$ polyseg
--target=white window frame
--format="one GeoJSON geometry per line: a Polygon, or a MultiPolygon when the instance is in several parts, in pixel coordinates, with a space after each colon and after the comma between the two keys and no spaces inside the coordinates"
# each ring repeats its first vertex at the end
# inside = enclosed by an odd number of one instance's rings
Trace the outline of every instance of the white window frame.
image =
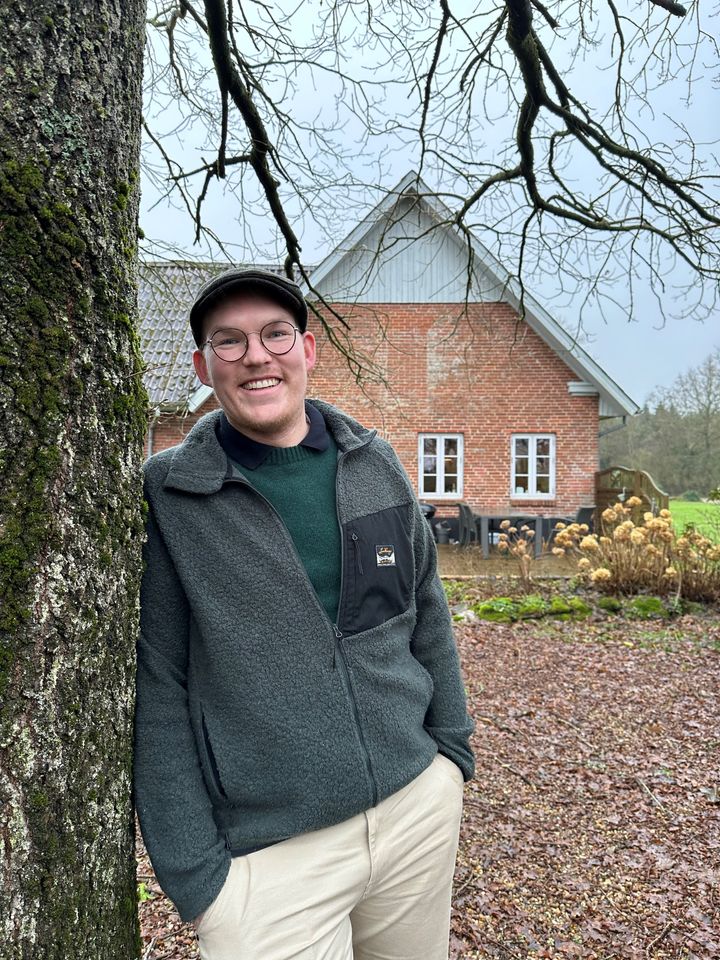
{"type": "Polygon", "coordinates": [[[435,500],[462,500],[463,496],[464,474],[464,435],[460,433],[419,433],[418,438],[418,489],[420,498],[427,498],[435,500]],[[424,487],[424,473],[423,469],[424,443],[425,439],[433,439],[438,442],[437,465],[436,475],[437,479],[437,491],[426,491],[424,487]],[[444,448],[445,440],[457,440],[457,491],[445,492],[444,461],[445,461],[444,448]]]}
{"type": "Polygon", "coordinates": [[[510,458],[511,462],[510,479],[510,497],[514,500],[551,500],[556,498],[556,435],[551,433],[513,433],[510,440],[510,458]],[[541,440],[550,440],[550,491],[546,493],[537,492],[537,442],[541,440]],[[516,440],[528,440],[528,480],[529,490],[525,492],[515,492],[516,460],[516,440]]]}

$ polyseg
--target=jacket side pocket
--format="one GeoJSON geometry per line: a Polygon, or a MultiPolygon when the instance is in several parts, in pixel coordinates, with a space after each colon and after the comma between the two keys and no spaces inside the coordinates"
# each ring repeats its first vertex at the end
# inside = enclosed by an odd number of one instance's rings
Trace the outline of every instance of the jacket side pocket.
{"type": "Polygon", "coordinates": [[[227,801],[228,797],[222,785],[220,774],[216,759],[213,751],[205,717],[204,710],[202,716],[202,727],[203,739],[207,761],[207,774],[212,780],[212,785],[217,795],[222,799],[227,801]]]}

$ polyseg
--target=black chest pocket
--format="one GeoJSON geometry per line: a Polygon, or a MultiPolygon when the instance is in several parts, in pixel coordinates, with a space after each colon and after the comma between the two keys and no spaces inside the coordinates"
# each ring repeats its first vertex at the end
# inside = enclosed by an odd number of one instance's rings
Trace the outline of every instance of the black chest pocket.
{"type": "Polygon", "coordinates": [[[359,518],[343,525],[343,588],[341,601],[339,626],[343,633],[355,634],[379,625],[405,611],[410,604],[412,586],[414,579],[414,565],[410,532],[410,512],[413,508],[412,504],[405,504],[359,518]]]}

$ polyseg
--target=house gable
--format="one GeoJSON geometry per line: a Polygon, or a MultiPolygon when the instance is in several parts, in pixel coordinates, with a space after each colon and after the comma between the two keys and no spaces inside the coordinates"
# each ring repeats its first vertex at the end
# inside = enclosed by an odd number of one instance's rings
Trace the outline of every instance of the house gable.
{"type": "Polygon", "coordinates": [[[450,303],[463,304],[500,302],[508,304],[563,361],[570,372],[570,381],[580,381],[596,392],[601,417],[627,416],[637,412],[640,408],[607,374],[563,327],[527,291],[521,292],[518,282],[476,238],[455,226],[452,213],[415,173],[410,172],[312,272],[312,287],[328,300],[338,303],[450,303]]]}
{"type": "Polygon", "coordinates": [[[354,231],[334,250],[332,262],[326,268],[322,263],[312,276],[314,289],[333,302],[356,303],[450,303],[498,301],[502,299],[503,285],[494,274],[475,259],[471,285],[468,290],[468,257],[471,252],[450,229],[438,229],[439,221],[417,194],[400,196],[390,209],[360,232],[354,231]]]}

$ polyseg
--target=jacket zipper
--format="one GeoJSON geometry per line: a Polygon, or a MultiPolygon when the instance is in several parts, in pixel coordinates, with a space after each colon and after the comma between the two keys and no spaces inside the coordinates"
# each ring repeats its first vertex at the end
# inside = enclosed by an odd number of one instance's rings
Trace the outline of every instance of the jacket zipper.
{"type": "Polygon", "coordinates": [[[319,600],[295,545],[282,518],[272,503],[257,490],[246,478],[228,477],[225,482],[232,482],[245,485],[251,489],[259,499],[263,501],[276,517],[287,539],[304,576],[310,592],[323,618],[332,628],[334,636],[333,641],[333,670],[339,662],[345,690],[346,689],[356,727],[360,747],[371,787],[373,807],[378,803],[378,792],[371,766],[370,757],[362,727],[355,697],[350,681],[345,655],[340,645],[343,635],[338,626],[343,598],[345,558],[345,542],[338,504],[338,481],[341,464],[349,451],[345,451],[338,458],[336,476],[336,514],[341,540],[341,574],[340,593],[337,616],[337,622],[333,623],[319,600]]]}
{"type": "MultiPolygon", "coordinates": [[[[341,621],[341,612],[344,595],[345,552],[345,541],[338,503],[339,499],[338,493],[340,469],[346,453],[342,453],[338,459],[336,473],[336,514],[341,540],[341,574],[340,595],[337,614],[337,622],[333,625],[335,633],[335,639],[333,661],[333,669],[339,663],[344,685],[349,698],[358,735],[359,742],[372,792],[372,807],[378,804],[378,794],[376,782],[372,772],[370,756],[359,715],[357,703],[351,683],[344,651],[340,642],[344,637],[338,626],[341,621]]],[[[357,535],[353,532],[352,537],[359,560],[357,535]]],[[[359,570],[362,574],[362,565],[359,570]]]]}

